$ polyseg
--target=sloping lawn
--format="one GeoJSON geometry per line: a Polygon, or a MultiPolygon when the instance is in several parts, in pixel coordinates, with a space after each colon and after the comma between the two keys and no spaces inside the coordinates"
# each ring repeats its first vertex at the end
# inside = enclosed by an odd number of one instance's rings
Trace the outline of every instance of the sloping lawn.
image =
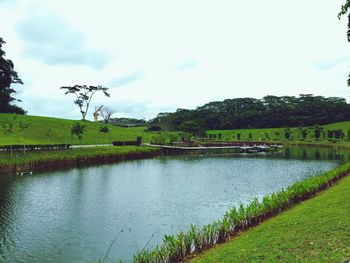
{"type": "Polygon", "coordinates": [[[204,253],[196,256],[191,262],[292,262],[342,262],[350,257],[350,175],[341,180],[335,185],[329,189],[285,212],[244,233],[228,242],[211,249],[204,253]]]}

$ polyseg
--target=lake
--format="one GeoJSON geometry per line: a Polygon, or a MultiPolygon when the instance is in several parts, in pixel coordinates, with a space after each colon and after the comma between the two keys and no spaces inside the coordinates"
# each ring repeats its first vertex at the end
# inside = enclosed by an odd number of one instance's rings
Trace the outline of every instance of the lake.
{"type": "Polygon", "coordinates": [[[28,176],[0,175],[0,262],[95,262],[104,258],[109,247],[115,238],[109,257],[114,262],[122,258],[124,263],[132,261],[132,255],[138,250],[142,250],[147,244],[151,246],[159,244],[165,234],[177,233],[182,230],[186,231],[192,223],[200,226],[221,218],[227,209],[242,203],[246,204],[256,196],[260,198],[302,179],[330,170],[349,158],[347,153],[333,149],[291,147],[282,149],[279,153],[207,155],[165,156],[148,159],[62,171],[35,174],[28,176]]]}

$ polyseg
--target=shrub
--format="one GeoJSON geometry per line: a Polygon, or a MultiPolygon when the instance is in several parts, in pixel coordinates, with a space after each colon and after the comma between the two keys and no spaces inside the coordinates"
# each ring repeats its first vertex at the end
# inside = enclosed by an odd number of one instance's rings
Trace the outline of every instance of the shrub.
{"type": "Polygon", "coordinates": [[[106,127],[101,127],[99,131],[99,132],[104,133],[108,133],[109,131],[108,127],[104,126],[106,127]]]}

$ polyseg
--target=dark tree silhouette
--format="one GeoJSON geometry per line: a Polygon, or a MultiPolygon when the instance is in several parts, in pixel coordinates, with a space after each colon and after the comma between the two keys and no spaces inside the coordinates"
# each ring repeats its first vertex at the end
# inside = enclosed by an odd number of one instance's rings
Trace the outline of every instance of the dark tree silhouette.
{"type": "Polygon", "coordinates": [[[300,97],[288,96],[266,96],[262,99],[244,98],[227,99],[222,101],[211,102],[192,110],[185,110],[181,109],[172,113],[160,114],[154,119],[150,121],[149,125],[157,125],[166,124],[167,128],[171,130],[180,130],[180,127],[185,128],[190,125],[186,121],[194,121],[199,124],[205,130],[211,130],[257,128],[282,127],[284,126],[295,127],[299,126],[303,127],[308,126],[319,125],[350,120],[350,106],[344,98],[332,97],[327,98],[320,96],[314,96],[310,94],[301,94],[300,97]]]}
{"type": "MultiPolygon", "coordinates": [[[[347,14],[350,8],[350,0],[346,0],[345,4],[341,6],[341,10],[338,15],[339,20],[342,16],[347,14]]],[[[350,41],[350,12],[348,15],[348,24],[347,37],[349,43],[350,41]]],[[[350,74],[349,74],[347,82],[348,86],[350,86],[350,74]]]]}
{"type": "Polygon", "coordinates": [[[110,94],[106,91],[108,91],[108,87],[98,86],[76,85],[74,86],[66,86],[59,88],[66,90],[65,94],[73,94],[76,96],[76,100],[74,102],[79,108],[82,115],[82,119],[86,121],[86,115],[88,111],[93,95],[97,92],[103,92],[105,96],[110,97],[110,94]]]}
{"type": "Polygon", "coordinates": [[[17,93],[12,87],[11,89],[11,84],[19,83],[17,84],[23,84],[22,80],[18,76],[17,72],[14,70],[14,66],[13,62],[9,59],[5,59],[5,53],[2,49],[2,46],[6,43],[0,36],[0,113],[12,113],[25,114],[25,111],[21,108],[15,105],[10,104],[15,101],[21,101],[13,97],[17,93]]]}

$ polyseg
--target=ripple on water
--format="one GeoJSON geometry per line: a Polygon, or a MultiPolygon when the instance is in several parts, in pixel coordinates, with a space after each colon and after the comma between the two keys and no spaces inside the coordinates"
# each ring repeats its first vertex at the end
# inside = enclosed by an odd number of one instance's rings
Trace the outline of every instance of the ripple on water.
{"type": "Polygon", "coordinates": [[[58,172],[45,173],[21,178],[9,177],[0,178],[0,261],[37,262],[83,262],[96,261],[103,258],[113,239],[117,238],[109,257],[117,260],[121,257],[131,262],[132,254],[143,247],[151,239],[150,244],[154,245],[162,240],[164,234],[176,233],[187,229],[191,223],[202,225],[221,218],[225,211],[230,207],[249,202],[255,196],[262,197],[302,179],[335,167],[338,162],[322,160],[281,159],[223,156],[186,157],[176,156],[126,162],[117,164],[58,172]]]}

